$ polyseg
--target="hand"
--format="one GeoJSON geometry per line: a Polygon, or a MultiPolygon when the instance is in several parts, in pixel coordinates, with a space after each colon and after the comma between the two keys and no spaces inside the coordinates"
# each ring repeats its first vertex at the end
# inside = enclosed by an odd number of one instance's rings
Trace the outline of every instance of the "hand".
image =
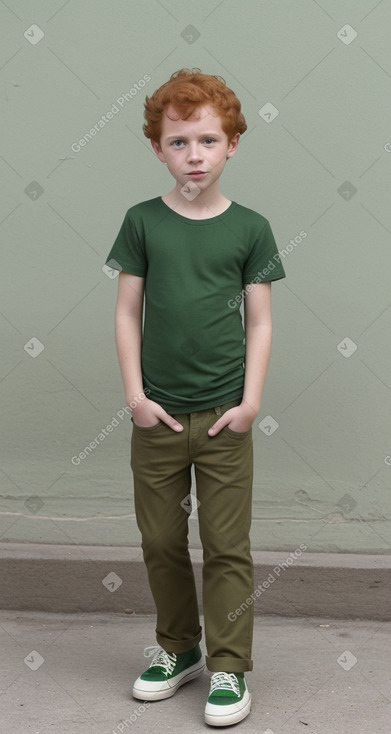
{"type": "Polygon", "coordinates": [[[159,420],[167,424],[174,431],[179,432],[183,430],[183,426],[170,415],[156,402],[144,397],[132,411],[132,416],[136,425],[143,427],[151,427],[157,424],[159,420]]]}
{"type": "Polygon", "coordinates": [[[213,425],[208,431],[208,435],[213,436],[220,432],[226,425],[232,430],[239,433],[245,433],[250,429],[254,420],[258,413],[259,412],[252,408],[246,403],[242,403],[226,411],[213,425]]]}

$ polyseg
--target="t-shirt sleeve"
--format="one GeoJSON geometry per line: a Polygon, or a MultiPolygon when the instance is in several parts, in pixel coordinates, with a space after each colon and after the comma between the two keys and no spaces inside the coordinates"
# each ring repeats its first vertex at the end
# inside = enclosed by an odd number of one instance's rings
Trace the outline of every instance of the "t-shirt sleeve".
{"type": "Polygon", "coordinates": [[[105,264],[111,268],[142,277],[145,277],[147,270],[147,260],[144,245],[136,229],[136,227],[128,211],[127,212],[117,236],[108,256],[105,264]]]}
{"type": "Polygon", "coordinates": [[[265,225],[260,231],[251,247],[250,251],[243,268],[243,284],[247,284],[257,282],[264,282],[281,279],[286,276],[271,227],[267,219],[265,225]]]}

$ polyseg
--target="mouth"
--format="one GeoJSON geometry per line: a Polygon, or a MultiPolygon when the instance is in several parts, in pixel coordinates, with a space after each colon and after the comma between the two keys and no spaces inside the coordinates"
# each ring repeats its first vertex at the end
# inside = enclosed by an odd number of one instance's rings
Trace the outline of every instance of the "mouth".
{"type": "Polygon", "coordinates": [[[185,175],[191,176],[200,177],[207,174],[206,173],[206,172],[196,170],[188,173],[185,175]]]}

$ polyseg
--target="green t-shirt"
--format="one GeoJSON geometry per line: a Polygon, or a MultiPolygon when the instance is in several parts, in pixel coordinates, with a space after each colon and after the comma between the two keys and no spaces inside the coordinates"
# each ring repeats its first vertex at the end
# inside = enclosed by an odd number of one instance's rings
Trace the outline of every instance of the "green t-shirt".
{"type": "Polygon", "coordinates": [[[158,197],[138,204],[128,210],[106,262],[110,267],[145,278],[145,308],[141,360],[144,390],[149,389],[148,398],[155,401],[171,414],[194,412],[242,398],[244,384],[245,336],[240,308],[245,284],[282,279],[285,274],[269,222],[260,214],[233,201],[222,214],[207,219],[195,220],[178,214],[158,197]]]}

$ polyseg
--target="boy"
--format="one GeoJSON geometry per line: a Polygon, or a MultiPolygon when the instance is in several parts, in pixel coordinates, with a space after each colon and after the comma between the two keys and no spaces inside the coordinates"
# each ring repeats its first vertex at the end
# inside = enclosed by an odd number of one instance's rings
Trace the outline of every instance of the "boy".
{"type": "Polygon", "coordinates": [[[145,101],[144,133],[160,161],[166,164],[176,184],[168,194],[137,204],[129,209],[106,262],[120,271],[115,320],[116,344],[127,404],[132,406],[131,466],[133,471],[136,520],[141,533],[143,554],[157,611],[156,639],[160,646],[148,669],[134,682],[133,697],[145,700],[160,700],[172,696],[180,686],[201,674],[205,666],[199,643],[202,635],[192,566],[188,550],[188,529],[192,463],[195,469],[200,537],[203,549],[203,603],[208,670],[212,673],[210,691],[205,710],[205,722],[217,726],[233,725],[248,716],[252,702],[243,672],[252,669],[253,605],[244,603],[253,592],[253,570],[249,534],[250,529],[253,469],[252,424],[258,414],[271,350],[271,281],[286,277],[270,226],[263,216],[228,199],[219,191],[219,180],[227,160],[234,155],[241,135],[247,128],[239,100],[220,77],[203,74],[197,69],[182,69],[145,101]],[[239,308],[244,299],[245,331],[239,308]],[[242,604],[241,615],[229,615],[242,604]],[[142,326],[144,293],[145,318],[142,326]]]}

